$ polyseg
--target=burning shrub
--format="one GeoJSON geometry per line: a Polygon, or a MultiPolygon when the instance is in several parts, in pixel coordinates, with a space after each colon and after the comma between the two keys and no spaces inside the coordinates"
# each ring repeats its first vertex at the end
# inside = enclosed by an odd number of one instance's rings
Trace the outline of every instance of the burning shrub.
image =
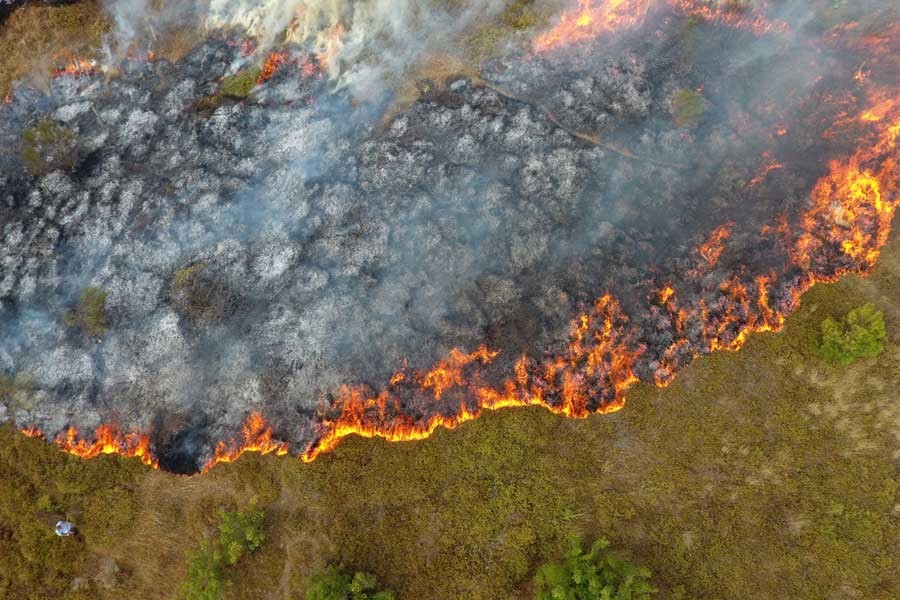
{"type": "Polygon", "coordinates": [[[672,103],[672,109],[675,125],[679,127],[693,128],[697,126],[704,112],[703,99],[699,93],[690,89],[682,89],[677,92],[674,97],[672,103]]]}
{"type": "Polygon", "coordinates": [[[44,117],[34,127],[24,130],[22,134],[23,147],[21,155],[22,160],[28,170],[34,175],[40,175],[62,167],[72,171],[77,164],[77,146],[75,137],[72,131],[55,123],[51,119],[44,117]]]}
{"type": "Polygon", "coordinates": [[[108,330],[108,321],[105,304],[107,296],[106,292],[97,286],[89,286],[82,291],[77,306],[65,315],[64,321],[67,326],[80,328],[88,337],[100,337],[108,330]]]}
{"type": "Polygon", "coordinates": [[[605,548],[610,544],[602,538],[595,541],[587,553],[582,550],[582,544],[580,538],[574,537],[569,540],[569,547],[563,564],[552,563],[541,566],[535,578],[536,590],[536,600],[553,600],[559,598],[578,600],[592,600],[598,598],[615,599],[648,600],[655,592],[649,582],[652,573],[647,569],[627,562],[605,548]]]}
{"type": "Polygon", "coordinates": [[[228,511],[220,510],[219,537],[215,541],[204,540],[198,549],[190,556],[186,579],[182,582],[180,597],[186,600],[218,600],[224,592],[226,585],[226,572],[224,567],[234,565],[247,553],[257,550],[265,540],[263,528],[265,517],[264,510],[251,507],[243,511],[228,511]]]}
{"type": "Polygon", "coordinates": [[[361,572],[355,572],[352,578],[338,567],[331,565],[324,569],[311,575],[308,582],[306,596],[307,600],[393,600],[394,596],[391,591],[377,591],[377,578],[372,574],[361,572]]]}
{"type": "Polygon", "coordinates": [[[883,350],[883,345],[886,338],[886,330],[882,312],[876,310],[873,304],[866,304],[849,312],[839,321],[828,316],[821,324],[821,336],[817,349],[820,356],[838,365],[846,365],[859,358],[878,356],[883,350]]]}

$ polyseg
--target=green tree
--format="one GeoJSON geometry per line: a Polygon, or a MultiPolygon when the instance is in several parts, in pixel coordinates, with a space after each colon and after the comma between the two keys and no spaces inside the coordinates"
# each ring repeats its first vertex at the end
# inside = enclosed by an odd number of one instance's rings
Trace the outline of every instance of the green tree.
{"type": "Polygon", "coordinates": [[[540,567],[535,577],[536,591],[535,600],[648,600],[655,591],[649,583],[651,572],[647,569],[627,562],[614,553],[605,549],[609,544],[605,539],[599,539],[593,544],[588,552],[583,552],[581,538],[574,537],[569,539],[569,548],[562,563],[549,563],[540,567]]]}
{"type": "Polygon", "coordinates": [[[355,572],[352,578],[346,574],[338,567],[331,565],[311,575],[308,581],[306,594],[307,600],[394,600],[393,592],[385,591],[377,591],[377,578],[372,574],[361,572],[355,572]]]}
{"type": "Polygon", "coordinates": [[[840,321],[829,317],[820,324],[821,336],[817,348],[819,355],[830,362],[840,365],[846,365],[859,358],[878,356],[883,350],[884,342],[887,337],[883,314],[870,303],[849,311],[840,321]]]}

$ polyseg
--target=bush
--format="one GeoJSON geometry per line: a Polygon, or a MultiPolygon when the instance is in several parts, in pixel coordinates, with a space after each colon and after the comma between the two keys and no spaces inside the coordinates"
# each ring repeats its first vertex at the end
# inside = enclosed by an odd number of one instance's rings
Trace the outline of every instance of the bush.
{"type": "Polygon", "coordinates": [[[107,293],[99,287],[91,286],[84,289],[81,294],[76,308],[68,312],[64,318],[65,324],[71,327],[79,327],[88,337],[100,337],[108,330],[108,322],[105,305],[107,293]]]}
{"type": "Polygon", "coordinates": [[[677,92],[674,97],[672,103],[672,108],[675,126],[684,127],[692,128],[697,126],[704,112],[703,97],[697,92],[690,89],[682,89],[677,92]]]}
{"type": "Polygon", "coordinates": [[[218,93],[219,96],[237,99],[243,99],[247,97],[257,84],[261,70],[260,68],[256,67],[242,70],[230,76],[226,77],[221,81],[218,93]]]}
{"type": "Polygon", "coordinates": [[[536,591],[535,600],[645,600],[650,598],[655,591],[648,582],[652,574],[648,569],[634,565],[623,560],[613,553],[605,550],[609,543],[603,539],[598,539],[587,553],[583,552],[581,540],[577,538],[570,538],[568,550],[563,564],[553,563],[540,566],[535,579],[536,591]]]}
{"type": "Polygon", "coordinates": [[[876,310],[873,304],[867,304],[848,312],[839,322],[829,316],[820,324],[821,336],[817,348],[819,355],[830,362],[841,365],[846,365],[859,358],[878,356],[883,350],[883,346],[887,336],[882,312],[876,310]]]}
{"type": "Polygon", "coordinates": [[[330,566],[310,576],[307,586],[306,600],[394,600],[393,592],[385,591],[377,591],[377,579],[374,575],[362,572],[355,572],[352,578],[336,566],[330,566]]]}
{"type": "Polygon", "coordinates": [[[198,549],[190,555],[185,579],[181,585],[181,597],[185,600],[218,600],[225,591],[227,571],[225,567],[236,564],[246,553],[259,549],[266,538],[263,528],[266,513],[261,509],[251,507],[243,511],[219,511],[219,537],[212,542],[204,540],[198,549]]]}

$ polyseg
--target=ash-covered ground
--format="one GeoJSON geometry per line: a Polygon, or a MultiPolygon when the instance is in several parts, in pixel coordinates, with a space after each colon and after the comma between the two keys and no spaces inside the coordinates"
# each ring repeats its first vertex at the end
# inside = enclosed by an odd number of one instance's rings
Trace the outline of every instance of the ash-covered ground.
{"type": "MultiPolygon", "coordinates": [[[[783,275],[769,302],[787,312],[794,303],[787,242],[760,233],[769,222],[795,224],[829,159],[848,149],[841,136],[822,137],[838,110],[820,98],[850,80],[858,62],[841,47],[812,47],[804,31],[766,35],[666,12],[634,31],[538,55],[517,51],[485,65],[481,77],[419,82],[420,98],[410,106],[393,104],[389,90],[365,99],[319,72],[286,63],[246,98],[216,98],[222,79],[250,61],[235,39],[208,40],[178,62],[126,60],[113,78],[96,73],[57,76],[46,93],[19,86],[0,114],[0,373],[28,375],[28,391],[7,396],[0,415],[52,435],[72,425],[86,432],[105,422],[153,433],[155,453],[173,470],[195,470],[217,441],[233,435],[250,410],[264,413],[278,436],[301,448],[314,439],[318,424],[343,384],[382,387],[399,367],[425,371],[455,347],[470,350],[482,344],[502,351],[501,368],[522,354],[539,357],[567,343],[572,318],[606,291],[619,300],[645,348],[634,368],[637,377],[651,382],[674,335],[656,296],[665,283],[674,286],[683,305],[702,297],[713,307],[731,273],[750,280],[775,271],[783,275]],[[73,318],[86,287],[105,292],[106,331],[95,335],[73,318]],[[697,249],[723,224],[731,234],[714,259],[697,249]],[[686,89],[696,91],[696,118],[672,118],[686,89]]],[[[707,351],[699,325],[687,354],[707,351]]]]}

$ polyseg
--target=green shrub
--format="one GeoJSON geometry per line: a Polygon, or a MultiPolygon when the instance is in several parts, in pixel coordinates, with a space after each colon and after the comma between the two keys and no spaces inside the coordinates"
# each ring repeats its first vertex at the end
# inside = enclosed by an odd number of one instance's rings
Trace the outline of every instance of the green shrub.
{"type": "Polygon", "coordinates": [[[337,567],[333,565],[311,575],[308,581],[306,596],[307,600],[394,600],[393,592],[385,591],[377,591],[377,579],[374,575],[362,572],[355,572],[352,578],[337,567]]]}
{"type": "Polygon", "coordinates": [[[682,127],[692,128],[697,126],[704,112],[703,97],[697,92],[690,89],[682,89],[675,93],[672,103],[672,108],[675,126],[682,127]]]}
{"type": "Polygon", "coordinates": [[[255,67],[242,70],[230,76],[226,77],[221,81],[218,93],[219,96],[239,99],[243,99],[247,97],[256,85],[261,71],[259,67],[255,67]]]}
{"type": "Polygon", "coordinates": [[[581,540],[577,537],[569,539],[569,547],[563,563],[549,563],[540,567],[535,578],[536,600],[645,600],[650,598],[655,591],[648,582],[652,574],[648,569],[628,563],[613,553],[605,550],[609,543],[603,539],[598,539],[587,553],[583,552],[581,540]]]}
{"type": "Polygon", "coordinates": [[[219,511],[220,522],[218,526],[219,536],[212,542],[204,540],[198,549],[190,555],[186,576],[181,585],[180,595],[183,600],[218,600],[224,592],[227,582],[227,567],[235,564],[247,553],[259,549],[266,538],[263,529],[265,517],[264,510],[251,507],[243,511],[219,511]]]}
{"type": "Polygon", "coordinates": [[[839,322],[829,316],[820,324],[821,336],[817,348],[819,355],[830,362],[841,365],[846,365],[859,358],[878,356],[883,350],[883,346],[887,336],[882,312],[876,310],[873,304],[867,304],[848,312],[839,322]]]}
{"type": "Polygon", "coordinates": [[[79,327],[88,337],[100,337],[108,330],[108,320],[106,312],[106,304],[107,293],[99,287],[89,286],[82,291],[77,306],[66,314],[64,318],[65,324],[71,327],[79,327]]]}
{"type": "Polygon", "coordinates": [[[251,552],[259,548],[265,540],[265,534],[263,528],[266,513],[261,509],[251,507],[244,511],[235,511],[227,512],[220,509],[219,540],[219,545],[222,551],[225,564],[234,565],[246,552],[251,552]]]}
{"type": "Polygon", "coordinates": [[[21,154],[21,159],[28,170],[36,176],[59,168],[74,169],[78,162],[75,136],[72,131],[55,123],[51,119],[44,117],[33,127],[24,130],[22,134],[23,148],[21,154]]]}

